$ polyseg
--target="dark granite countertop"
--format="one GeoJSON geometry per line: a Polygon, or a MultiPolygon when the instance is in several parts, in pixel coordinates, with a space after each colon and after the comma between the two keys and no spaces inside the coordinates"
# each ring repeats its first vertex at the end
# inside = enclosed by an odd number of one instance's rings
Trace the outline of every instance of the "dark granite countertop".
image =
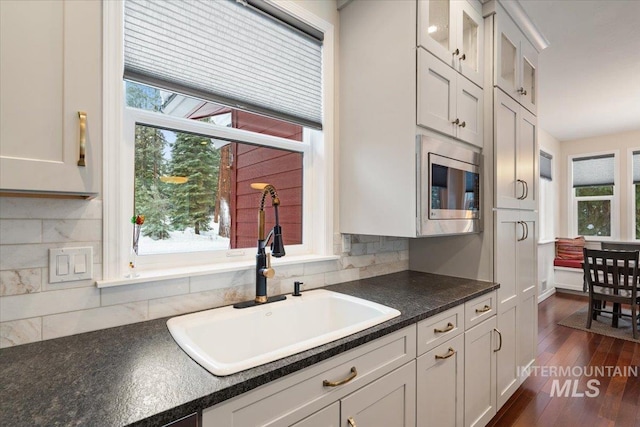
{"type": "Polygon", "coordinates": [[[380,325],[298,354],[226,377],[216,377],[200,366],[178,347],[168,331],[165,318],[4,349],[0,351],[0,426],[160,426],[203,409],[384,335],[390,333],[497,288],[494,283],[408,271],[397,273],[334,285],[328,289],[377,302],[400,310],[402,315],[380,325]]]}

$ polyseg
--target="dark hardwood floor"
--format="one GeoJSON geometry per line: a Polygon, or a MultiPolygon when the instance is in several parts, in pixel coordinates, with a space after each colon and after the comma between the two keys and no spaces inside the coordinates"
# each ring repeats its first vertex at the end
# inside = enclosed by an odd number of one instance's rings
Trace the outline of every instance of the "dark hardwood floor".
{"type": "MultiPolygon", "coordinates": [[[[506,403],[491,421],[488,426],[549,427],[598,427],[603,426],[640,427],[640,378],[636,376],[611,375],[574,377],[570,375],[565,377],[543,375],[539,367],[539,374],[530,376],[506,403]],[[562,385],[565,379],[578,379],[577,392],[597,394],[593,397],[571,397],[572,392],[566,397],[551,396],[554,379],[562,385]],[[588,387],[588,381],[598,379],[599,385],[591,382],[592,388],[588,387]]],[[[539,304],[538,329],[538,348],[536,365],[540,367],[586,367],[600,367],[617,366],[628,371],[640,371],[640,344],[561,326],[556,323],[586,305],[587,297],[558,293],[539,304]]]]}

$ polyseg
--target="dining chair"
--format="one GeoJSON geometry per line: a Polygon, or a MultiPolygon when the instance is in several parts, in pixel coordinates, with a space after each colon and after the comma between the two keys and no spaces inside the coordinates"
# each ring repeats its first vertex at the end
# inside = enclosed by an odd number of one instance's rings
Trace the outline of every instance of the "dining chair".
{"type": "Polygon", "coordinates": [[[633,333],[633,338],[638,339],[638,313],[640,305],[640,294],[638,278],[638,271],[639,251],[596,250],[584,248],[584,275],[587,283],[589,295],[589,313],[586,328],[590,329],[593,320],[603,313],[610,313],[612,317],[612,326],[617,327],[619,317],[624,316],[631,317],[633,333]],[[623,313],[622,304],[630,305],[631,314],[623,313]],[[612,302],[612,308],[611,312],[605,309],[604,302],[612,302]]]}

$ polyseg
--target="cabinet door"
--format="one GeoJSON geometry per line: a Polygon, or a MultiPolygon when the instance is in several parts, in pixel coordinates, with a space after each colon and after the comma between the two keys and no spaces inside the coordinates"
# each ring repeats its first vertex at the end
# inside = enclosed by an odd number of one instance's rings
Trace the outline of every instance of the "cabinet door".
{"type": "Polygon", "coordinates": [[[454,124],[456,111],[456,84],[457,74],[455,70],[451,68],[423,49],[418,49],[418,61],[417,124],[455,137],[457,125],[454,124]]]}
{"type": "Polygon", "coordinates": [[[496,413],[496,353],[497,347],[495,337],[496,320],[494,316],[465,332],[465,361],[464,365],[465,379],[464,391],[465,410],[464,425],[468,427],[478,427],[486,425],[496,413]]]}
{"type": "Polygon", "coordinates": [[[458,138],[476,146],[483,147],[483,90],[462,76],[458,76],[456,88],[457,96],[456,104],[457,108],[457,112],[456,117],[459,121],[456,129],[458,138]]]}
{"type": "Polygon", "coordinates": [[[426,49],[446,64],[452,67],[454,66],[454,53],[457,43],[456,30],[455,26],[456,22],[452,20],[453,13],[451,9],[456,7],[456,3],[449,0],[418,0],[418,45],[426,49]]]}
{"type": "Polygon", "coordinates": [[[327,407],[290,426],[293,427],[338,427],[340,420],[340,404],[338,401],[327,407]]]}
{"type": "Polygon", "coordinates": [[[518,113],[518,124],[516,148],[516,179],[520,187],[524,185],[524,193],[516,196],[519,198],[519,208],[523,209],[534,210],[537,208],[537,186],[538,178],[537,167],[539,156],[537,145],[537,120],[535,116],[524,108],[519,108],[518,113]]]}
{"type": "Polygon", "coordinates": [[[481,11],[475,9],[471,3],[467,1],[454,1],[455,6],[454,13],[456,14],[454,19],[457,24],[457,49],[459,49],[459,54],[454,56],[457,60],[457,70],[481,88],[483,87],[484,71],[484,24],[481,11]]]}
{"type": "Polygon", "coordinates": [[[356,425],[374,427],[406,427],[415,426],[416,421],[415,416],[416,382],[415,359],[405,365],[355,392],[341,400],[341,421],[340,426],[356,425]]]}
{"type": "Polygon", "coordinates": [[[502,345],[500,351],[496,352],[497,366],[496,386],[497,390],[497,410],[501,407],[515,391],[520,384],[517,372],[517,352],[518,306],[519,296],[517,268],[519,264],[517,255],[518,239],[524,237],[525,229],[520,220],[520,212],[511,210],[497,210],[495,216],[495,281],[501,285],[498,290],[497,327],[501,335],[502,345]]]}
{"type": "Polygon", "coordinates": [[[495,109],[495,148],[494,152],[495,162],[495,202],[497,208],[520,208],[520,202],[519,197],[523,197],[525,189],[524,184],[516,181],[516,144],[518,136],[519,118],[519,104],[499,89],[494,89],[496,102],[495,109]]]}
{"type": "Polygon", "coordinates": [[[0,153],[0,190],[46,192],[97,193],[100,187],[101,91],[102,84],[101,3],[68,1],[42,2],[4,1],[0,2],[0,50],[1,54],[0,67],[0,138],[2,142],[0,153]],[[87,112],[85,167],[77,166],[80,155],[80,130],[79,111],[87,112]]]}
{"type": "Polygon", "coordinates": [[[462,427],[464,418],[464,335],[460,335],[435,348],[417,359],[417,400],[416,404],[417,410],[417,427],[441,426],[462,427]]]}
{"type": "Polygon", "coordinates": [[[519,101],[523,106],[533,114],[537,114],[537,75],[538,53],[530,42],[523,38],[521,42],[520,73],[521,72],[520,82],[519,101]]]}
{"type": "Polygon", "coordinates": [[[520,57],[521,59],[520,46],[521,32],[500,6],[499,12],[495,17],[495,25],[494,52],[496,52],[494,68],[494,83],[503,90],[510,96],[517,100],[520,77],[520,57]]]}
{"type": "Polygon", "coordinates": [[[519,301],[518,317],[517,322],[518,326],[517,343],[518,366],[525,367],[535,362],[537,341],[537,232],[537,212],[520,212],[521,221],[525,224],[526,230],[525,238],[518,241],[517,253],[518,261],[517,269],[519,301]]]}

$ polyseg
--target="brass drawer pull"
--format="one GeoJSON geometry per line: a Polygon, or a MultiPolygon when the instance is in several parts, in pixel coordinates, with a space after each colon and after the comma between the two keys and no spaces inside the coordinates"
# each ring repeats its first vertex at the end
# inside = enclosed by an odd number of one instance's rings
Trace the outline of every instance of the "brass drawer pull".
{"type": "Polygon", "coordinates": [[[349,417],[347,421],[349,426],[352,427],[357,427],[355,421],[352,417],[349,417]]]}
{"type": "Polygon", "coordinates": [[[454,326],[450,321],[446,327],[447,328],[441,329],[435,328],[434,331],[434,333],[444,333],[453,330],[455,326],[454,326]]]}
{"type": "Polygon", "coordinates": [[[483,313],[491,310],[491,307],[487,305],[484,306],[484,307],[480,309],[475,309],[476,313],[483,313]]]}
{"type": "Polygon", "coordinates": [[[87,112],[78,111],[79,123],[79,159],[77,165],[82,167],[86,166],[85,161],[86,139],[86,128],[87,112]]]}
{"type": "Polygon", "coordinates": [[[451,357],[456,354],[456,351],[451,347],[449,347],[448,352],[444,355],[435,355],[435,359],[447,359],[451,357]]]}
{"type": "Polygon", "coordinates": [[[338,381],[333,382],[335,381],[324,380],[323,382],[323,386],[326,387],[334,387],[342,385],[347,383],[354,379],[357,375],[357,371],[355,366],[351,368],[351,374],[347,377],[343,379],[338,381]]]}

